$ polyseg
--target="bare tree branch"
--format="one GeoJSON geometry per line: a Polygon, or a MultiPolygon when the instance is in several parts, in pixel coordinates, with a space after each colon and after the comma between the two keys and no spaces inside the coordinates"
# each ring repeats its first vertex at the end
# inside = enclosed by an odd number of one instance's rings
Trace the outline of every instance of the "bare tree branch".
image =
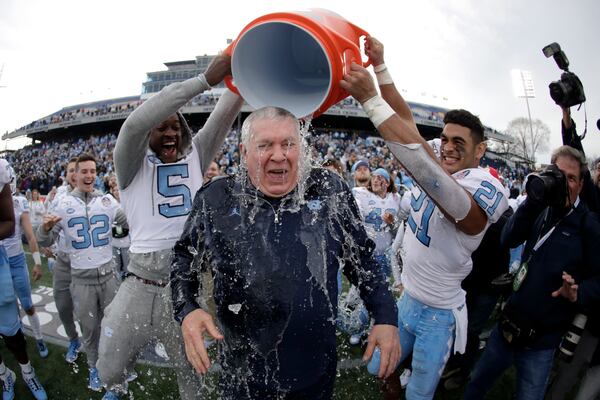
{"type": "Polygon", "coordinates": [[[511,151],[527,160],[535,164],[537,152],[543,152],[548,150],[550,133],[550,129],[545,123],[538,119],[532,121],[531,127],[527,118],[520,117],[512,120],[507,127],[506,134],[514,138],[515,142],[512,144],[507,144],[506,147],[510,147],[511,151]]]}

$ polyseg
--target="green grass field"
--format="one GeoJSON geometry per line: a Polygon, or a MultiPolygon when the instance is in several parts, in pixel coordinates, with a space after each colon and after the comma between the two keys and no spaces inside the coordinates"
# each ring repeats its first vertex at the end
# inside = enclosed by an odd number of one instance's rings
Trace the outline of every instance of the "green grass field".
{"type": "MultiPolygon", "coordinates": [[[[69,365],[64,360],[65,348],[49,344],[50,353],[48,358],[40,359],[33,341],[28,338],[28,349],[32,364],[46,389],[50,399],[101,399],[102,394],[93,392],[87,388],[87,365],[85,361],[85,355],[81,354],[75,365],[69,365]]],[[[132,398],[166,400],[179,398],[175,375],[172,369],[147,366],[138,364],[136,368],[139,378],[130,384],[132,398]]],[[[375,378],[369,375],[364,367],[339,370],[336,381],[334,398],[347,400],[382,399],[378,384],[375,378]]],[[[514,370],[509,370],[502,378],[498,380],[488,395],[489,399],[507,400],[512,399],[514,391],[514,370]]],[[[33,398],[20,377],[18,364],[0,340],[0,353],[8,366],[18,374],[16,392],[16,399],[28,399],[33,398]]],[[[343,360],[351,360],[360,358],[362,349],[348,345],[348,337],[341,333],[338,337],[338,359],[343,360]]],[[[450,392],[440,388],[434,398],[444,400],[461,399],[464,388],[450,392]]],[[[43,269],[44,275],[40,281],[31,284],[35,287],[42,285],[52,287],[52,280],[44,261],[43,269]]],[[[206,379],[206,387],[211,389],[218,377],[214,373],[206,379]]],[[[216,395],[209,389],[206,399],[217,399],[216,395]]]]}

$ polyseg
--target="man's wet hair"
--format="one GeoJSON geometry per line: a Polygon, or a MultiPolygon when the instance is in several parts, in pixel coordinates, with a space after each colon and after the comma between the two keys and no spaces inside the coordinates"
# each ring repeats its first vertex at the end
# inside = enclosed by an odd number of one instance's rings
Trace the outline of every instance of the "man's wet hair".
{"type": "Polygon", "coordinates": [[[241,135],[241,143],[247,146],[251,136],[252,125],[256,120],[265,119],[277,120],[290,119],[296,122],[297,131],[300,132],[300,126],[297,118],[289,111],[279,107],[268,106],[259,109],[253,112],[247,117],[242,126],[241,135]]]}
{"type": "Polygon", "coordinates": [[[483,142],[485,139],[484,132],[484,128],[479,118],[468,111],[463,109],[455,109],[447,112],[444,117],[443,124],[453,123],[470,129],[471,134],[475,140],[476,144],[483,142]]]}

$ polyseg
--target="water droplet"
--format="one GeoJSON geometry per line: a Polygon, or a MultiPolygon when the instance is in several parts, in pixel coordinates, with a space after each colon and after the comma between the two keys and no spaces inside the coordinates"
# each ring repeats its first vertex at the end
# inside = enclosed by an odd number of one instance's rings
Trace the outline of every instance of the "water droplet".
{"type": "Polygon", "coordinates": [[[240,312],[242,305],[238,303],[239,304],[230,304],[228,307],[229,310],[233,312],[233,313],[237,315],[240,312]]]}
{"type": "Polygon", "coordinates": [[[196,256],[198,253],[196,249],[192,246],[188,246],[187,248],[188,252],[194,256],[196,256]]]}

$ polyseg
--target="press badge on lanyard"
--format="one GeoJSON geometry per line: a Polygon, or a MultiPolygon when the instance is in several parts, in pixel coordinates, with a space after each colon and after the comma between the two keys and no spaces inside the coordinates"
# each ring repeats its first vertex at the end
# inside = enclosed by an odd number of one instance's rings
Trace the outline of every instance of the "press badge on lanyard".
{"type": "MultiPolygon", "coordinates": [[[[578,197],[575,203],[567,214],[554,224],[550,230],[542,237],[538,240],[532,250],[532,254],[528,258],[526,261],[521,264],[513,282],[513,290],[518,291],[526,277],[528,272],[528,263],[531,259],[533,255],[542,245],[548,238],[552,234],[556,227],[561,221],[572,213],[574,209],[579,203],[579,199],[578,197]]],[[[548,210],[544,219],[546,219],[548,215],[549,209],[548,210]]]]}
{"type": "Polygon", "coordinates": [[[528,270],[528,261],[526,261],[521,264],[513,281],[513,289],[514,291],[518,291],[527,274],[528,270]]]}

